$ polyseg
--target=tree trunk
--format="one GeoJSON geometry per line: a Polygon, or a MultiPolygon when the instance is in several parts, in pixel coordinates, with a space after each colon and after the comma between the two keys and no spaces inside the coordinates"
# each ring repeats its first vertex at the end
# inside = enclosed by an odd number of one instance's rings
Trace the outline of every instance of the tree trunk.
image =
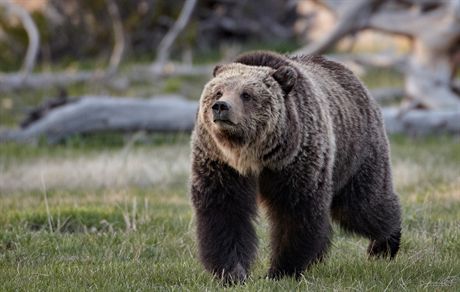
{"type": "Polygon", "coordinates": [[[449,47],[442,47],[438,48],[439,42],[433,43],[428,43],[421,39],[415,39],[413,51],[409,59],[406,75],[405,89],[409,97],[413,99],[416,103],[420,103],[430,108],[441,108],[460,109],[460,101],[459,97],[452,89],[452,82],[453,78],[452,73],[451,59],[448,51],[449,47]]]}
{"type": "Polygon", "coordinates": [[[160,43],[157,49],[158,50],[157,57],[155,61],[152,65],[152,71],[157,72],[162,70],[166,63],[169,59],[171,48],[174,42],[178,36],[185,27],[189,21],[193,11],[197,2],[196,0],[186,0],[179,16],[177,20],[172,27],[167,33],[160,43]]]}

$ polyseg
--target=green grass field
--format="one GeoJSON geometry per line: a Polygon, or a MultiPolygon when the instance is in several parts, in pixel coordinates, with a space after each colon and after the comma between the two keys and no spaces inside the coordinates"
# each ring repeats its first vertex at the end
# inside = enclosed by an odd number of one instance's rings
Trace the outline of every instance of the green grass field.
{"type": "MultiPolygon", "coordinates": [[[[120,140],[111,147],[81,143],[53,146],[32,146],[0,145],[0,291],[57,290],[61,291],[90,289],[123,291],[130,290],[187,290],[200,291],[222,289],[221,284],[205,272],[197,260],[193,214],[186,191],[189,153],[188,138],[183,137],[153,139],[152,143],[125,143],[120,140]]],[[[289,279],[274,281],[263,279],[268,267],[269,254],[267,224],[262,211],[257,229],[261,240],[257,259],[246,284],[230,288],[245,291],[338,290],[413,291],[460,291],[460,139],[446,137],[415,139],[391,137],[395,186],[400,195],[404,214],[402,245],[396,261],[369,260],[366,255],[367,240],[346,234],[335,227],[333,244],[326,260],[308,270],[300,281],[289,279]]]]}

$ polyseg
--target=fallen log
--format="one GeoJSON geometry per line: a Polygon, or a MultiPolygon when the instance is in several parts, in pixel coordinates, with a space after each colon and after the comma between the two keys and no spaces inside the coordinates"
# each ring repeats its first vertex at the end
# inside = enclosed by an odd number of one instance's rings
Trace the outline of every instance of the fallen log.
{"type": "Polygon", "coordinates": [[[60,95],[56,98],[51,99],[47,100],[38,106],[29,111],[27,115],[20,123],[21,128],[25,128],[34,123],[38,120],[42,119],[46,115],[47,115],[49,111],[58,107],[63,106],[67,104],[76,100],[69,99],[65,90],[61,90],[60,95]]]}
{"type": "Polygon", "coordinates": [[[443,134],[460,135],[460,111],[456,110],[412,110],[403,113],[399,107],[387,107],[382,109],[386,129],[388,134],[405,134],[411,136],[418,136],[438,134],[443,134]]]}
{"type": "MultiPolygon", "coordinates": [[[[71,102],[49,110],[44,116],[22,129],[8,130],[0,132],[0,142],[14,141],[19,142],[33,142],[43,137],[50,143],[55,143],[73,135],[103,132],[134,132],[138,131],[157,132],[187,132],[192,130],[198,106],[198,101],[191,101],[175,96],[164,96],[150,99],[111,97],[85,96],[71,102]]],[[[460,111],[438,110],[411,110],[403,113],[399,107],[391,108],[382,109],[387,132],[391,134],[407,134],[412,136],[445,134],[460,135],[460,111]]]]}
{"type": "Polygon", "coordinates": [[[73,135],[108,131],[131,132],[139,131],[158,132],[184,132],[192,130],[198,105],[196,101],[189,101],[177,96],[166,96],[148,99],[125,98],[111,97],[85,96],[73,102],[56,108],[50,111],[42,118],[22,129],[4,131],[0,133],[0,142],[12,141],[21,142],[34,142],[41,138],[50,143],[55,143],[73,135]]]}
{"type": "Polygon", "coordinates": [[[199,65],[195,66],[171,63],[167,63],[160,70],[147,66],[140,65],[134,66],[124,74],[112,74],[111,70],[105,71],[90,71],[68,72],[50,72],[29,74],[25,78],[22,74],[16,73],[0,73],[0,93],[28,89],[40,89],[52,87],[64,87],[78,83],[103,83],[111,85],[120,81],[127,82],[156,82],[160,77],[181,76],[210,76],[214,67],[211,65],[199,65]]]}
{"type": "Polygon", "coordinates": [[[60,87],[65,87],[75,83],[86,82],[91,80],[98,81],[102,80],[105,75],[105,72],[97,72],[84,71],[80,72],[76,72],[40,73],[30,74],[25,77],[21,74],[15,73],[8,74],[0,73],[0,92],[8,92],[21,89],[32,89],[47,88],[55,86],[60,87]]]}

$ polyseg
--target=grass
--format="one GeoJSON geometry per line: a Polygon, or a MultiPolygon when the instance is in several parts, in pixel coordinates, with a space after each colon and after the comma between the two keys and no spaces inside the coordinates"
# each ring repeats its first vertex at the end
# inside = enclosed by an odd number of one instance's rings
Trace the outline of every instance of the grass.
{"type": "MultiPolygon", "coordinates": [[[[162,136],[151,139],[152,143],[133,143],[108,137],[109,141],[118,141],[108,148],[89,138],[81,138],[69,144],[50,147],[44,145],[32,146],[0,145],[0,290],[80,290],[84,289],[115,290],[188,290],[197,291],[222,289],[220,283],[204,272],[196,256],[196,243],[194,237],[194,220],[186,190],[188,171],[188,140],[183,137],[169,138],[162,136]]],[[[382,290],[460,291],[460,140],[447,137],[412,139],[397,137],[391,137],[395,184],[402,203],[404,215],[402,244],[400,253],[395,261],[369,260],[365,254],[367,243],[365,239],[348,235],[335,227],[333,245],[326,260],[307,271],[299,282],[292,279],[273,281],[264,279],[269,259],[267,224],[262,212],[257,229],[261,239],[258,256],[246,285],[231,288],[238,291],[347,290],[382,290]]]]}
{"type": "Polygon", "coordinates": [[[404,88],[404,76],[400,73],[394,70],[390,69],[384,69],[380,68],[378,69],[374,69],[368,70],[366,75],[362,76],[362,80],[367,87],[371,89],[383,87],[395,87],[404,88]]]}
{"type": "MultiPolygon", "coordinates": [[[[32,145],[0,144],[0,291],[23,290],[188,290],[197,291],[222,289],[221,284],[204,271],[197,259],[193,215],[186,188],[189,171],[189,139],[187,134],[173,135],[162,134],[146,135],[141,133],[124,135],[106,133],[95,136],[79,136],[71,138],[59,145],[32,145]]],[[[246,285],[231,288],[239,291],[344,290],[441,290],[460,291],[460,139],[445,137],[413,139],[396,136],[391,139],[395,183],[403,205],[404,219],[401,251],[395,261],[368,260],[365,253],[367,240],[346,234],[335,227],[333,245],[326,260],[307,271],[301,281],[290,279],[271,281],[263,279],[269,265],[268,226],[262,211],[257,229],[261,239],[258,256],[246,285]]],[[[134,83],[124,88],[113,88],[96,84],[77,84],[65,88],[70,96],[89,94],[148,97],[166,92],[197,99],[206,79],[194,77],[175,77],[159,80],[154,84],[134,83]]],[[[57,95],[59,89],[51,89],[0,94],[0,127],[15,125],[29,108],[46,99],[57,95]]],[[[402,85],[401,76],[390,70],[372,70],[362,79],[370,88],[402,85]]],[[[221,58],[215,54],[205,54],[197,60],[213,62],[221,58]]],[[[290,51],[290,43],[271,44],[281,51],[290,51]]],[[[266,48],[255,43],[247,49],[261,49],[266,48]]]]}

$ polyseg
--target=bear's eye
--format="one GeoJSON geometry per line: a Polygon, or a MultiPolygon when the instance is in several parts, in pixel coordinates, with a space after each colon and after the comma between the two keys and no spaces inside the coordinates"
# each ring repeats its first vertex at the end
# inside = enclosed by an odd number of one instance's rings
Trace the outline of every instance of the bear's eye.
{"type": "Polygon", "coordinates": [[[222,91],[218,91],[215,95],[216,98],[218,98],[222,97],[223,93],[222,95],[222,91]]]}
{"type": "Polygon", "coordinates": [[[245,92],[244,91],[241,95],[241,99],[244,99],[242,100],[247,101],[251,99],[251,95],[249,93],[245,92]]]}

